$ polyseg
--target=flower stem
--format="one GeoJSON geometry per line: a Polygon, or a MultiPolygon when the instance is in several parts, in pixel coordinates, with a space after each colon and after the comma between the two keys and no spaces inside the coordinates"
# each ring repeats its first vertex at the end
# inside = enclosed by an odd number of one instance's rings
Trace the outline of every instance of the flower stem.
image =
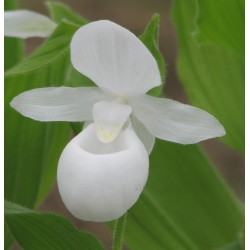
{"type": "Polygon", "coordinates": [[[113,233],[113,245],[112,250],[121,250],[122,248],[123,242],[123,238],[125,230],[127,215],[127,213],[120,218],[116,220],[113,233]]]}

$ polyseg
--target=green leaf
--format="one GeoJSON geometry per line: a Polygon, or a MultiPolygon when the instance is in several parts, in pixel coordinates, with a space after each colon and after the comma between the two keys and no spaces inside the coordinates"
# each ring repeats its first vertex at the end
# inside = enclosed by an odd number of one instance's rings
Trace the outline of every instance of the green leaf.
{"type": "MultiPolygon", "coordinates": [[[[6,71],[17,64],[17,63],[21,61],[23,54],[23,41],[20,39],[4,37],[4,71],[6,71]]],[[[7,250],[11,245],[13,241],[13,237],[5,221],[4,222],[4,249],[7,250]]],[[[4,0],[4,10],[13,10],[17,8],[17,1],[15,0],[4,0]]]]}
{"type": "Polygon", "coordinates": [[[242,230],[240,230],[240,232],[238,234],[238,242],[242,249],[245,249],[245,228],[244,226],[242,230]]]}
{"type": "MultiPolygon", "coordinates": [[[[65,58],[69,56],[69,45],[72,37],[75,32],[80,26],[70,24],[65,22],[62,22],[55,31],[45,43],[39,48],[28,58],[16,67],[15,67],[4,74],[8,77],[13,77],[13,75],[21,75],[30,73],[36,70],[43,69],[57,63],[57,61],[63,61],[62,58],[67,62],[65,66],[67,68],[70,63],[69,58],[65,58]]],[[[58,69],[58,73],[64,73],[60,72],[58,69]]]]}
{"type": "MultiPolygon", "coordinates": [[[[20,39],[15,38],[11,38],[5,37],[4,40],[4,69],[5,71],[16,65],[17,63],[21,61],[23,54],[23,41],[20,39]]],[[[4,3],[4,9],[7,10],[11,10],[16,9],[17,6],[16,1],[17,0],[5,0],[4,3]]]]}
{"type": "Polygon", "coordinates": [[[13,10],[17,8],[17,0],[4,0],[4,9],[7,10],[13,10]]]}
{"type": "Polygon", "coordinates": [[[125,242],[132,250],[140,249],[149,250],[154,249],[161,250],[165,249],[192,250],[209,250],[227,244],[236,240],[237,234],[243,226],[244,220],[244,216],[241,204],[231,193],[197,146],[193,145],[185,146],[158,140],[150,158],[150,170],[149,179],[141,196],[133,208],[128,212],[128,216],[125,235],[125,242]]]}
{"type": "Polygon", "coordinates": [[[57,170],[57,166],[59,158],[65,146],[68,142],[70,137],[70,128],[69,124],[65,123],[54,123],[52,124],[47,124],[45,130],[45,135],[43,141],[43,159],[40,172],[39,184],[38,191],[35,202],[35,206],[39,205],[44,199],[50,191],[51,187],[55,181],[57,170]]]}
{"type": "MultiPolygon", "coordinates": [[[[150,158],[150,164],[151,168],[148,182],[144,191],[136,205],[129,211],[125,235],[125,242],[132,249],[143,249],[148,250],[155,249],[159,250],[163,249],[194,250],[202,249],[206,250],[226,244],[235,240],[237,232],[240,230],[244,221],[244,217],[241,204],[236,200],[197,146],[186,146],[160,141],[158,139],[153,153],[150,158]]],[[[152,34],[157,34],[152,31],[148,33],[148,45],[153,38],[152,34]]],[[[155,57],[159,65],[159,60],[156,55],[152,53],[155,57]]],[[[162,68],[165,69],[165,64],[162,63],[162,68]]]]}
{"type": "Polygon", "coordinates": [[[33,207],[41,202],[49,190],[55,179],[57,164],[60,155],[64,147],[69,139],[70,127],[68,123],[59,122],[45,123],[38,122],[22,116],[14,110],[10,108],[9,103],[13,97],[24,91],[31,89],[40,87],[59,86],[63,85],[67,80],[70,62],[69,57],[69,45],[71,38],[78,26],[62,23],[45,43],[33,54],[28,58],[10,70],[5,75],[5,198],[9,200],[23,205],[27,207],[33,207]]]}
{"type": "Polygon", "coordinates": [[[223,0],[211,1],[197,0],[197,4],[196,25],[195,37],[200,44],[217,44],[221,46],[226,48],[231,49],[235,52],[244,57],[244,48],[245,38],[244,34],[245,28],[245,22],[244,18],[245,6],[244,0],[223,0]]]}
{"type": "Polygon", "coordinates": [[[23,56],[23,42],[21,39],[13,38],[9,38],[5,37],[4,40],[4,69],[5,71],[11,68],[21,61],[23,56]]]}
{"type": "Polygon", "coordinates": [[[93,82],[93,81],[82,74],[73,68],[73,67],[71,64],[69,77],[68,81],[68,85],[74,87],[81,87],[83,86],[88,87],[92,87],[97,85],[93,82]]]}
{"type": "Polygon", "coordinates": [[[162,83],[161,86],[155,88],[149,91],[149,94],[156,96],[159,96],[162,92],[163,87],[165,82],[166,74],[166,67],[164,59],[160,51],[159,50],[158,44],[159,30],[159,25],[160,17],[157,13],[152,18],[152,19],[147,26],[143,34],[139,37],[140,39],[149,50],[152,54],[157,62],[160,71],[162,83]]]}
{"type": "Polygon", "coordinates": [[[214,249],[217,250],[244,250],[244,248],[243,248],[236,242],[229,244],[225,246],[218,248],[214,249]]]}
{"type": "Polygon", "coordinates": [[[48,2],[46,3],[50,13],[51,19],[58,23],[60,23],[63,19],[67,19],[66,20],[74,23],[79,25],[83,25],[89,22],[88,21],[88,20],[84,18],[77,14],[73,11],[66,5],[60,2],[56,2],[52,1],[54,2],[48,2]]]}
{"type": "MultiPolygon", "coordinates": [[[[244,151],[244,95],[244,59],[238,56],[234,53],[218,45],[198,46],[193,37],[192,33],[195,28],[193,20],[196,13],[196,0],[189,1],[174,1],[173,17],[176,27],[178,38],[179,49],[178,64],[178,73],[181,80],[193,105],[201,108],[207,111],[216,117],[223,125],[227,133],[222,139],[225,143],[243,153],[244,151]]],[[[202,1],[211,3],[216,5],[213,1],[202,1]]]]}
{"type": "Polygon", "coordinates": [[[30,210],[13,203],[5,201],[5,218],[12,233],[15,238],[21,246],[23,248],[29,250],[67,250],[71,249],[94,250],[100,250],[104,248],[101,245],[96,239],[95,237],[90,234],[78,230],[69,222],[61,216],[51,213],[41,213],[30,210]]]}
{"type": "Polygon", "coordinates": [[[6,221],[4,219],[4,248],[5,250],[9,249],[13,241],[13,237],[10,231],[6,221]]]}

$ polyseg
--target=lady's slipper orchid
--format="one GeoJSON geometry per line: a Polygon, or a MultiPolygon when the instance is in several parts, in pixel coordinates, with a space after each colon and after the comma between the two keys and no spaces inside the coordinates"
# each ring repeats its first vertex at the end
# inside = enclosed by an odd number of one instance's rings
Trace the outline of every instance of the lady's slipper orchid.
{"type": "Polygon", "coordinates": [[[57,24],[47,17],[41,14],[32,11],[26,10],[16,10],[12,11],[5,11],[4,14],[4,35],[9,37],[24,38],[22,39],[33,37],[48,37],[54,30],[57,26],[57,24]]]}
{"type": "Polygon", "coordinates": [[[23,93],[12,99],[11,106],[23,115],[39,121],[88,121],[93,122],[67,145],[60,159],[58,169],[58,179],[59,191],[66,206],[76,217],[85,220],[100,221],[111,220],[119,217],[129,209],[136,201],[140,194],[147,179],[148,167],[148,157],[145,148],[150,155],[156,137],[170,141],[185,144],[196,143],[203,140],[224,135],[225,131],[223,127],[214,117],[203,110],[168,99],[149,96],[146,92],[161,84],[160,73],[156,61],[150,52],[138,38],[126,29],[112,22],[104,20],[91,23],[80,28],[74,35],[70,46],[71,56],[71,61],[75,69],[95,82],[98,87],[81,87],[75,88],[65,87],[34,89],[23,93]],[[145,147],[141,144],[140,139],[145,147]]]}

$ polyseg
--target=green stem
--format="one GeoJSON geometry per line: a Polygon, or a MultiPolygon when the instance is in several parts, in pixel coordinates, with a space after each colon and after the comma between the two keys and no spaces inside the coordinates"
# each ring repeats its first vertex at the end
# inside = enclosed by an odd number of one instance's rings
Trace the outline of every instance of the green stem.
{"type": "Polygon", "coordinates": [[[112,249],[115,250],[121,250],[122,248],[123,242],[123,238],[125,230],[127,215],[127,213],[120,218],[116,220],[114,228],[113,237],[113,245],[112,249]]]}

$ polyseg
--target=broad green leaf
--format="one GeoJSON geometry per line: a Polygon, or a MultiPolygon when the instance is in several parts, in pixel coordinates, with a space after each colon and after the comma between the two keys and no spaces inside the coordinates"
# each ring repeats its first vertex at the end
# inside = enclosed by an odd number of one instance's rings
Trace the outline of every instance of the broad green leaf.
{"type": "Polygon", "coordinates": [[[4,219],[4,248],[5,250],[9,249],[13,241],[13,237],[10,231],[6,221],[4,219]]]}
{"type": "Polygon", "coordinates": [[[9,38],[5,37],[4,40],[4,69],[5,71],[11,68],[21,61],[23,56],[23,42],[21,39],[13,38],[9,38]]]}
{"type": "Polygon", "coordinates": [[[242,230],[238,233],[238,242],[242,249],[245,249],[245,225],[242,230]]]}
{"type": "MultiPolygon", "coordinates": [[[[5,71],[14,66],[20,61],[21,61],[23,54],[23,41],[20,39],[15,38],[11,38],[5,37],[4,40],[4,69],[5,71]]],[[[16,1],[17,0],[5,0],[4,3],[4,9],[7,10],[11,10],[16,9],[17,6],[16,1]]]]}
{"type": "Polygon", "coordinates": [[[244,14],[245,10],[245,6],[244,0],[223,0],[211,1],[197,0],[197,4],[196,25],[195,37],[200,44],[217,44],[221,46],[232,50],[237,53],[241,56],[244,56],[244,48],[245,38],[244,34],[245,26],[244,14]]]}
{"type": "MultiPolygon", "coordinates": [[[[79,27],[79,26],[71,24],[64,22],[62,22],[48,40],[29,57],[16,67],[15,67],[4,74],[8,77],[12,77],[14,75],[18,75],[27,74],[36,70],[42,70],[45,68],[57,63],[57,61],[67,61],[67,66],[65,62],[65,68],[67,68],[70,63],[68,56],[69,56],[69,45],[72,37],[75,32],[79,27]]],[[[58,69],[58,73],[62,73],[66,70],[62,71],[60,72],[58,69]]]]}
{"type": "Polygon", "coordinates": [[[66,5],[60,2],[54,2],[50,1],[46,3],[50,13],[51,19],[58,23],[60,23],[63,19],[67,19],[66,20],[74,23],[79,25],[83,25],[89,22],[88,21],[88,20],[84,18],[77,14],[73,11],[66,5]]]}
{"type": "Polygon", "coordinates": [[[56,178],[57,166],[59,158],[65,146],[68,142],[70,138],[70,128],[69,124],[65,123],[57,123],[51,124],[46,126],[46,132],[45,137],[43,141],[43,155],[42,170],[40,173],[39,187],[36,199],[36,205],[38,205],[42,202],[49,192],[56,178]]]}
{"type": "Polygon", "coordinates": [[[12,233],[15,238],[23,249],[29,250],[67,250],[71,249],[94,250],[99,250],[103,249],[103,248],[96,238],[90,234],[77,230],[71,223],[61,216],[51,213],[41,213],[30,210],[13,203],[5,201],[5,218],[12,233]]]}
{"type": "Polygon", "coordinates": [[[218,248],[214,249],[217,250],[244,250],[244,248],[243,248],[236,242],[229,244],[225,246],[218,248]]]}
{"type": "MultiPolygon", "coordinates": [[[[244,73],[244,59],[240,57],[235,53],[218,45],[198,46],[192,34],[195,28],[194,19],[196,12],[196,0],[185,1],[175,0],[173,8],[173,17],[176,27],[178,38],[179,49],[178,64],[178,73],[181,80],[193,105],[201,108],[207,111],[216,117],[223,125],[227,133],[222,139],[225,143],[243,153],[244,151],[244,73]]],[[[210,1],[202,1],[205,2],[212,2],[210,1]]]]}
{"type": "Polygon", "coordinates": [[[69,138],[70,128],[69,124],[61,122],[44,123],[32,120],[22,116],[14,110],[10,108],[9,103],[13,97],[22,92],[29,89],[41,87],[56,86],[61,86],[67,81],[68,71],[70,63],[69,56],[69,45],[72,36],[78,27],[64,23],[62,23],[45,43],[33,54],[28,58],[5,74],[5,198],[9,200],[23,205],[27,207],[33,207],[41,201],[47,193],[55,179],[57,164],[60,155],[69,138]]]}
{"type": "Polygon", "coordinates": [[[17,8],[17,0],[4,0],[4,9],[7,10],[13,10],[17,8]]]}
{"type": "MultiPolygon", "coordinates": [[[[5,71],[16,65],[19,61],[21,61],[23,54],[23,41],[20,39],[13,38],[9,38],[5,37],[4,40],[4,69],[5,71]]],[[[13,238],[11,233],[6,223],[4,221],[4,249],[7,250],[11,245],[13,241],[13,238]]],[[[17,8],[17,1],[15,0],[4,0],[4,10],[13,10],[17,8]]]]}
{"type": "Polygon", "coordinates": [[[149,90],[149,94],[157,96],[159,96],[162,92],[163,87],[165,82],[166,74],[166,67],[164,59],[160,51],[159,50],[158,44],[159,30],[159,26],[160,16],[156,13],[152,18],[152,19],[147,26],[143,34],[139,37],[140,39],[149,50],[152,54],[157,62],[160,71],[162,82],[161,86],[155,88],[150,91],[149,90]]]}
{"type": "Polygon", "coordinates": [[[142,249],[149,250],[154,249],[161,250],[165,249],[192,250],[208,250],[222,246],[237,240],[237,235],[243,226],[244,220],[244,216],[241,205],[230,192],[209,162],[197,146],[193,145],[185,146],[158,140],[150,158],[150,168],[149,179],[141,196],[133,208],[128,212],[128,216],[125,235],[125,243],[132,249],[142,249]]]}

